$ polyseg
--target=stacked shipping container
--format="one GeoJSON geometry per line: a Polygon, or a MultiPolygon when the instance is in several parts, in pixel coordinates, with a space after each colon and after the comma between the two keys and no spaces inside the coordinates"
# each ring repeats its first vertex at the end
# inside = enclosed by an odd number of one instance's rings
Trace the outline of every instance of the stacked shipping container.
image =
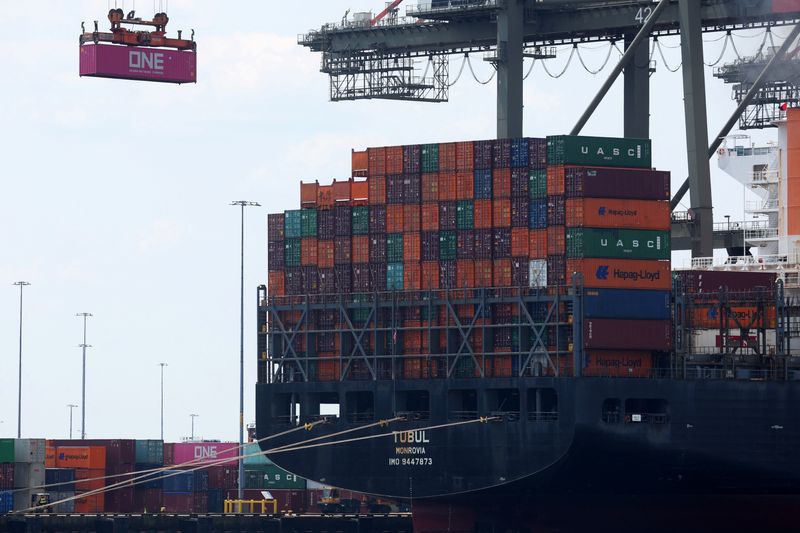
{"type": "MultiPolygon", "coordinates": [[[[657,328],[669,319],[670,256],[669,173],[650,170],[650,141],[579,137],[553,137],[546,139],[513,139],[377,148],[353,153],[353,176],[365,176],[367,181],[334,182],[330,187],[301,183],[301,209],[268,216],[269,264],[269,297],[339,293],[357,300],[359,292],[457,290],[512,288],[557,291],[572,283],[572,273],[582,274],[584,285],[595,292],[595,301],[630,296],[634,301],[621,316],[607,316],[601,304],[587,320],[586,349],[611,350],[624,359],[648,351],[669,349],[669,336],[657,328]],[[638,330],[650,332],[637,341],[606,339],[606,333],[633,319],[650,320],[638,330]],[[667,295],[667,307],[640,319],[639,310],[655,297],[667,295]]],[[[441,362],[427,360],[426,354],[448,352],[447,313],[438,311],[435,317],[403,316],[391,324],[376,316],[383,326],[397,330],[386,342],[406,356],[401,373],[410,379],[442,376],[441,362]],[[425,330],[429,326],[442,330],[435,335],[425,330]]],[[[492,328],[475,331],[471,340],[480,351],[493,354],[488,364],[481,362],[484,374],[508,377],[519,370],[519,358],[509,355],[529,348],[530,340],[523,339],[518,307],[493,308],[478,320],[492,328]]],[[[342,325],[335,320],[310,326],[324,331],[307,341],[297,336],[293,352],[317,359],[312,379],[328,380],[341,378],[339,335],[323,333],[342,325]]],[[[479,375],[472,358],[463,358],[456,374],[465,377],[479,375]]],[[[554,331],[548,343],[566,347],[570,338],[554,331]]],[[[300,318],[284,312],[283,326],[295,326],[300,318]]],[[[604,361],[600,367],[610,368],[605,351],[586,361],[604,361]]],[[[461,320],[472,319],[473,306],[463,306],[461,320]]]]}
{"type": "Polygon", "coordinates": [[[14,439],[0,439],[0,513],[6,513],[12,511],[14,506],[14,494],[13,489],[15,488],[14,477],[14,466],[15,460],[14,439]]]}

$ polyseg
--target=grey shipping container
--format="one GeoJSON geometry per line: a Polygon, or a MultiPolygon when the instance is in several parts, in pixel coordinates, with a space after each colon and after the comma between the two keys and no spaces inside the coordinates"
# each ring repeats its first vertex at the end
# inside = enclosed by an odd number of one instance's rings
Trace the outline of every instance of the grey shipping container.
{"type": "Polygon", "coordinates": [[[14,441],[15,457],[15,462],[20,463],[44,463],[45,459],[45,454],[46,444],[45,439],[17,439],[14,441]]]}

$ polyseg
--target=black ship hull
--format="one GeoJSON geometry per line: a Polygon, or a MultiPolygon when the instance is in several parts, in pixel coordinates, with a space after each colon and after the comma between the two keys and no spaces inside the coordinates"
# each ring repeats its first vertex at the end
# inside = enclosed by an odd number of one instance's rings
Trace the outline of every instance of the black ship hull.
{"type": "Polygon", "coordinates": [[[737,497],[757,497],[780,502],[800,503],[800,455],[796,453],[800,439],[800,381],[669,380],[610,378],[520,378],[512,379],[371,382],[295,383],[259,385],[257,390],[259,439],[287,430],[292,424],[317,418],[316,413],[303,415],[315,399],[337,391],[342,399],[341,415],[297,437],[297,433],[261,443],[274,463],[298,475],[343,488],[393,497],[413,499],[421,517],[427,505],[439,526],[445,518],[452,524],[454,507],[458,517],[468,520],[475,509],[495,509],[507,518],[520,513],[522,523],[530,523],[529,511],[539,515],[561,503],[628,502],[642,510],[641,501],[683,502],[677,507],[688,513],[687,498],[696,503],[706,497],[734,503],[737,497]],[[430,412],[402,413],[408,419],[362,429],[369,421],[348,421],[348,400],[355,393],[371,392],[376,400],[374,420],[393,418],[398,413],[394,402],[404,392],[424,389],[430,394],[430,412]],[[354,431],[310,444],[381,435],[385,436],[276,453],[270,451],[280,446],[346,430],[354,431]],[[299,403],[299,419],[275,419],[275,409],[289,396],[299,403]],[[451,404],[462,399],[466,390],[474,393],[476,412],[455,411],[451,404]],[[510,406],[497,405],[497,393],[503,394],[510,406]]]}

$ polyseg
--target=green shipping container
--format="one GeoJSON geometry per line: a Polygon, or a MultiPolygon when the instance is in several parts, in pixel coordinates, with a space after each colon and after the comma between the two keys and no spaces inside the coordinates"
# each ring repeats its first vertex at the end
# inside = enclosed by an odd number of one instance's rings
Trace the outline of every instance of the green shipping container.
{"type": "Polygon", "coordinates": [[[250,467],[257,468],[272,464],[265,454],[261,453],[260,446],[256,443],[245,444],[243,455],[244,455],[243,462],[247,471],[250,467]],[[260,454],[258,455],[252,455],[254,454],[260,454]]]}
{"type": "Polygon", "coordinates": [[[387,290],[403,290],[403,263],[389,263],[387,266],[387,290]]]}
{"type": "Polygon", "coordinates": [[[402,262],[404,259],[404,249],[403,234],[399,233],[387,234],[387,262],[402,262]]]}
{"type": "Polygon", "coordinates": [[[297,267],[301,266],[301,239],[297,238],[298,239],[286,239],[284,243],[284,261],[285,267],[297,267]]]}
{"type": "Polygon", "coordinates": [[[421,165],[423,173],[438,172],[439,170],[439,144],[427,144],[421,146],[421,165]]]}
{"type": "Polygon", "coordinates": [[[531,169],[529,176],[529,195],[530,199],[543,199],[547,197],[547,181],[546,170],[542,169],[531,169]]]}
{"type": "Polygon", "coordinates": [[[610,258],[666,260],[671,258],[670,232],[666,231],[637,230],[633,229],[612,229],[568,228],[566,235],[566,256],[572,258],[610,258]]]}
{"type": "MultiPolygon", "coordinates": [[[[371,312],[371,308],[367,307],[361,307],[359,308],[351,309],[350,314],[351,320],[357,323],[361,323],[366,322],[371,312]]],[[[367,294],[355,294],[351,296],[354,303],[366,303],[372,301],[372,296],[367,294]]]]}
{"type": "Polygon", "coordinates": [[[0,463],[15,463],[15,448],[13,439],[0,439],[0,463]]]}
{"type": "Polygon", "coordinates": [[[285,229],[285,238],[300,238],[302,235],[302,219],[301,210],[292,210],[290,211],[285,211],[284,219],[285,229]]]}
{"type": "Polygon", "coordinates": [[[457,228],[460,230],[469,230],[474,228],[474,217],[473,202],[470,200],[462,200],[457,202],[457,228]]]}
{"type": "Polygon", "coordinates": [[[352,235],[365,235],[369,233],[369,206],[357,206],[352,209],[352,235]]]}
{"type": "Polygon", "coordinates": [[[159,440],[135,440],[135,453],[136,463],[152,465],[163,465],[164,460],[163,455],[163,441],[159,440]]]}
{"type": "Polygon", "coordinates": [[[305,479],[285,471],[274,465],[270,464],[245,469],[245,489],[296,489],[305,490],[306,486],[306,481],[305,479]]]}
{"type": "Polygon", "coordinates": [[[547,138],[547,165],[561,165],[568,164],[590,166],[604,166],[634,168],[651,168],[651,141],[644,139],[571,136],[552,136],[547,138]]]}
{"type": "Polygon", "coordinates": [[[455,260],[456,256],[457,244],[456,233],[452,231],[445,231],[439,233],[439,244],[440,260],[455,260]]]}
{"type": "Polygon", "coordinates": [[[317,237],[317,211],[314,209],[303,209],[301,212],[301,237],[317,237]]]}

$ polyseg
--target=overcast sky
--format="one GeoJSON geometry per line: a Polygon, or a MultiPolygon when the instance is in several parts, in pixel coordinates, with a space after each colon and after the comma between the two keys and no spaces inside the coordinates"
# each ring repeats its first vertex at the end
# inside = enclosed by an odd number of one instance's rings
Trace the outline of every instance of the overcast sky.
{"type": "MultiPolygon", "coordinates": [[[[239,209],[227,205],[233,200],[259,201],[264,207],[246,212],[246,421],[254,420],[256,286],[266,282],[266,214],[299,207],[299,182],[348,177],[351,148],[488,138],[495,134],[495,86],[478,84],[467,69],[446,104],[375,102],[329,103],[327,78],[319,72],[320,56],[296,45],[297,35],[327,22],[340,20],[345,11],[379,11],[383,3],[369,0],[290,2],[239,1],[171,0],[169,31],[195,29],[198,43],[198,84],[179,86],[78,77],[78,37],[81,21],[99,20],[105,29],[108,2],[99,0],[52,0],[37,2],[0,1],[0,69],[2,73],[0,123],[0,437],[16,436],[19,289],[11,284],[21,279],[32,283],[24,292],[23,437],[65,438],[68,434],[68,403],[80,404],[82,325],[75,313],[89,311],[87,379],[87,435],[92,438],[159,438],[159,362],[165,362],[165,440],[174,441],[190,434],[190,413],[198,414],[196,435],[234,441],[238,434],[239,300],[239,209]]],[[[525,136],[568,133],[606,75],[589,75],[576,58],[562,79],[552,80],[538,63],[525,84],[525,136]]],[[[673,191],[687,175],[680,73],[669,73],[657,53],[658,69],[652,78],[652,130],[655,166],[673,172],[673,191]]],[[[583,132],[588,135],[622,135],[621,85],[619,81],[583,132]]],[[[714,168],[715,219],[742,216],[742,188],[714,168]]],[[[710,134],[715,134],[734,108],[729,87],[712,78],[707,68],[710,134]]],[[[593,44],[581,48],[587,67],[596,69],[607,55],[607,45],[593,44]]],[[[762,42],[760,32],[736,33],[738,52],[749,54],[762,42]]],[[[663,39],[666,61],[673,70],[681,61],[676,39],[663,39]]],[[[707,61],[716,60],[722,48],[722,40],[706,44],[707,61]]],[[[475,57],[475,74],[485,81],[492,68],[475,57]]],[[[153,2],[139,0],[138,15],[152,16],[153,2]]],[[[550,72],[560,72],[569,48],[550,64],[550,72]]],[[[462,62],[455,56],[450,69],[454,77],[462,62]]],[[[74,429],[80,431],[80,409],[75,409],[74,429]]],[[[770,131],[756,135],[759,140],[771,138],[770,131]]],[[[736,57],[729,46],[725,58],[736,57]]]]}

